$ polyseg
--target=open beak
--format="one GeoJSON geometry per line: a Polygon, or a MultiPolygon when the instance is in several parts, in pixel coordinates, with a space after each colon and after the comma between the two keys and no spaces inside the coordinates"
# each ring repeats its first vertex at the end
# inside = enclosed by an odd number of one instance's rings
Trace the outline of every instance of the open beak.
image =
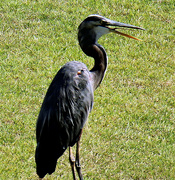
{"type": "Polygon", "coordinates": [[[146,30],[140,27],[135,26],[127,24],[114,21],[107,19],[105,27],[109,29],[110,32],[116,33],[126,37],[131,38],[136,40],[140,40],[141,42],[141,40],[137,38],[132,36],[118,31],[117,29],[126,28],[137,29],[142,30],[146,30]],[[109,27],[111,26],[115,26],[115,28],[109,27]]]}

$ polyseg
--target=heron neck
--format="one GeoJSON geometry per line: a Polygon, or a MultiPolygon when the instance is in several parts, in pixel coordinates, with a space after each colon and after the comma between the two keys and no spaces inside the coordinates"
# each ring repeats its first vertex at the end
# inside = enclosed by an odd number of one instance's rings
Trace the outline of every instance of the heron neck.
{"type": "Polygon", "coordinates": [[[103,47],[100,45],[96,43],[97,44],[92,44],[85,47],[87,48],[84,48],[81,46],[82,49],[86,55],[93,57],[95,62],[94,61],[94,66],[90,71],[93,85],[94,89],[95,90],[100,84],[103,79],[103,78],[105,74],[105,72],[107,68],[107,56],[105,51],[103,47]]]}

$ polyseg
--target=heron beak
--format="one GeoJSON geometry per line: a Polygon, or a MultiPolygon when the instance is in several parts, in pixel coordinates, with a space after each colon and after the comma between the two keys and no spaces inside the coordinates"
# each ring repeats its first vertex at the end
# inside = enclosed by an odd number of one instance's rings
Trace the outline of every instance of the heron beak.
{"type": "Polygon", "coordinates": [[[107,29],[108,27],[109,31],[114,33],[119,34],[123,36],[137,40],[141,41],[143,41],[139,39],[130,35],[126,34],[122,32],[120,32],[116,29],[123,28],[129,28],[133,29],[146,30],[140,27],[135,26],[127,24],[114,21],[108,19],[106,22],[107,22],[106,27],[107,29]],[[108,26],[115,26],[115,28],[112,28],[108,26]]]}

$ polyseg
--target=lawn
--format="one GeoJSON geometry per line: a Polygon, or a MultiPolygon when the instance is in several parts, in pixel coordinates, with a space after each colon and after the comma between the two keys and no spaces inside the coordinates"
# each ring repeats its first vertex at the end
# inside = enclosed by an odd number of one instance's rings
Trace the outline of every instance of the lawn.
{"type": "MultiPolygon", "coordinates": [[[[95,91],[94,106],[83,132],[81,143],[81,158],[82,170],[85,180],[95,179],[100,180],[132,179],[136,180],[147,179],[164,179],[171,180],[175,179],[175,45],[175,4],[173,0],[138,0],[134,1],[118,0],[102,0],[98,1],[90,0],[81,1],[73,0],[69,2],[61,0],[1,0],[0,5],[0,80],[1,84],[0,93],[0,110],[1,115],[0,128],[0,155],[1,159],[0,170],[0,179],[4,180],[8,179],[15,180],[37,179],[34,156],[36,144],[35,133],[36,120],[44,97],[48,87],[58,70],[67,62],[75,60],[85,63],[89,69],[93,66],[93,59],[86,56],[79,47],[77,39],[77,28],[81,21],[91,14],[99,14],[111,19],[145,28],[147,31],[129,30],[122,31],[143,40],[138,41],[114,34],[109,34],[102,37],[99,42],[106,50],[109,61],[107,73],[100,87],[95,91]]],[[[51,180],[60,179],[72,179],[71,170],[68,159],[68,151],[58,160],[56,171],[51,176],[47,175],[45,179],[51,180]]]]}

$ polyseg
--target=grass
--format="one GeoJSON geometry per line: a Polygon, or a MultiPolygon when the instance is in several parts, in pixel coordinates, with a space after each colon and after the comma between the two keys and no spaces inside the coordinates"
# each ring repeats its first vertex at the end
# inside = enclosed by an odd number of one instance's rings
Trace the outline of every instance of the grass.
{"type": "MultiPolygon", "coordinates": [[[[100,14],[111,19],[143,27],[147,31],[130,31],[130,34],[143,39],[141,42],[112,34],[102,37],[99,41],[106,49],[109,60],[108,70],[102,84],[95,92],[95,98],[94,107],[83,133],[81,144],[81,162],[83,170],[84,179],[115,179],[175,179],[175,79],[175,36],[174,11],[175,5],[173,0],[165,0],[127,1],[123,0],[97,1],[61,1],[45,0],[41,1],[27,0],[1,0],[0,5],[0,55],[1,71],[0,107],[1,111],[0,134],[1,138],[0,153],[1,160],[0,171],[0,179],[38,179],[35,170],[34,153],[36,145],[35,136],[35,126],[40,107],[48,87],[59,68],[68,61],[76,60],[84,62],[90,69],[93,64],[93,60],[85,56],[78,45],[77,38],[77,28],[80,22],[90,14],[100,14]]],[[[68,160],[68,151],[59,159],[55,173],[50,176],[46,176],[46,179],[72,179],[71,169],[68,160]]]]}

